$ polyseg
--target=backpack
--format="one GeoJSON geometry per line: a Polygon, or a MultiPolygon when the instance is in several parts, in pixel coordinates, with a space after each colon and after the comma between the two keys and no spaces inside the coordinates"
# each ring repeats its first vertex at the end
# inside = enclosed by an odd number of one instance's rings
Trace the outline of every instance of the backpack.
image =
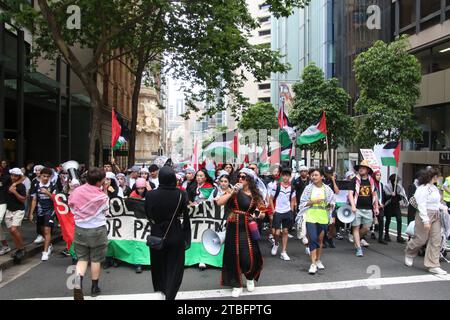
{"type": "MultiPolygon", "coordinates": [[[[277,198],[279,195],[281,191],[281,184],[279,181],[277,184],[277,188],[273,199],[274,205],[275,208],[276,206],[276,202],[277,198]]],[[[291,201],[292,197],[293,186],[291,184],[291,187],[289,195],[289,201],[291,201]]]]}

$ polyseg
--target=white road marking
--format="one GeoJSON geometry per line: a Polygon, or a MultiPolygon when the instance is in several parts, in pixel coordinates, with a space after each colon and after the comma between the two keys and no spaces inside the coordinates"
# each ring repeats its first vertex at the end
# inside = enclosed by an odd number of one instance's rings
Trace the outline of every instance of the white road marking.
{"type": "MultiPolygon", "coordinates": [[[[345,281],[319,283],[297,284],[289,285],[257,287],[254,292],[248,292],[244,291],[241,296],[275,295],[290,293],[346,289],[362,287],[371,287],[391,285],[399,285],[419,283],[433,282],[450,281],[450,275],[443,276],[433,275],[422,275],[418,276],[396,277],[372,279],[365,279],[345,281]]],[[[216,290],[210,290],[188,291],[179,292],[177,296],[177,300],[205,299],[208,298],[231,298],[231,289],[218,289],[216,290]]],[[[86,296],[85,300],[160,300],[160,295],[156,293],[145,293],[143,294],[105,295],[102,295],[94,298],[86,296]]],[[[56,297],[52,298],[47,298],[25,299],[26,300],[72,300],[72,297],[56,297]]]]}
{"type": "Polygon", "coordinates": [[[0,282],[0,289],[18,278],[25,274],[38,265],[42,262],[40,258],[38,260],[35,256],[32,260],[27,261],[26,260],[24,264],[17,265],[13,267],[15,268],[10,268],[3,271],[3,281],[0,282]]]}

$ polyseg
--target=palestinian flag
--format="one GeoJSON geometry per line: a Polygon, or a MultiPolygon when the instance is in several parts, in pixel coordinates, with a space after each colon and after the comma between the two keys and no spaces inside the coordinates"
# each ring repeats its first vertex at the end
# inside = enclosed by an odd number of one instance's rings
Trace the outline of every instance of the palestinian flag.
{"type": "Polygon", "coordinates": [[[281,151],[280,149],[281,154],[280,159],[282,161],[290,161],[290,160],[293,147],[292,139],[291,141],[288,131],[284,130],[283,128],[280,132],[279,136],[279,140],[281,147],[281,151]]]}
{"type": "Polygon", "coordinates": [[[130,135],[130,131],[126,126],[123,119],[113,108],[112,111],[112,124],[111,145],[113,149],[114,150],[119,149],[125,142],[129,140],[130,135]]]}
{"type": "Polygon", "coordinates": [[[236,158],[238,149],[238,137],[236,131],[230,131],[232,132],[225,133],[217,137],[214,142],[208,145],[203,151],[203,156],[214,158],[218,158],[225,159],[223,160],[236,158]]]}
{"type": "Polygon", "coordinates": [[[383,148],[380,155],[381,159],[382,165],[387,166],[393,166],[397,167],[399,162],[400,150],[400,143],[398,142],[388,142],[383,148]]]}
{"type": "Polygon", "coordinates": [[[203,198],[208,199],[213,191],[214,191],[214,186],[207,182],[200,188],[199,187],[199,192],[201,193],[203,198]]]}
{"type": "Polygon", "coordinates": [[[320,122],[318,124],[311,126],[302,133],[297,139],[297,144],[300,145],[311,144],[324,138],[325,138],[327,133],[326,118],[325,112],[323,112],[320,122]]]}

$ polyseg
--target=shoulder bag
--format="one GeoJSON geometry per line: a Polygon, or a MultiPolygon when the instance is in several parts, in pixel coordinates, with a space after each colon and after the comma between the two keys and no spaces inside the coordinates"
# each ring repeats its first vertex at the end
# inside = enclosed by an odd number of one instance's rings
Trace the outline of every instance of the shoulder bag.
{"type": "Polygon", "coordinates": [[[167,229],[163,238],[157,236],[149,235],[147,238],[147,246],[154,250],[162,250],[164,247],[164,243],[171,226],[176,215],[177,214],[182,197],[182,193],[180,191],[180,194],[178,204],[175,210],[169,225],[167,229]]]}

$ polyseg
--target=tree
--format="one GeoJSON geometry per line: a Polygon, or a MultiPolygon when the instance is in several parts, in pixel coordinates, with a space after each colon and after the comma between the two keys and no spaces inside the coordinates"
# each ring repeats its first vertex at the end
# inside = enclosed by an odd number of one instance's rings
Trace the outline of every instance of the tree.
{"type": "Polygon", "coordinates": [[[211,135],[211,136],[205,138],[202,142],[202,149],[206,149],[207,145],[208,146],[215,141],[217,136],[227,132],[228,128],[227,126],[217,126],[213,131],[211,135]]]}
{"type": "Polygon", "coordinates": [[[402,139],[415,139],[421,137],[421,131],[418,122],[414,117],[413,108],[420,96],[421,66],[416,57],[408,52],[408,43],[407,38],[403,37],[389,45],[379,40],[368,50],[358,55],[355,61],[354,68],[356,78],[360,91],[360,95],[356,105],[356,111],[362,114],[356,134],[357,143],[362,147],[372,147],[377,144],[382,144],[392,141],[398,141],[402,139]]]}
{"type": "Polygon", "coordinates": [[[276,112],[275,108],[273,107],[271,103],[263,102],[258,102],[251,106],[243,112],[242,117],[238,125],[239,129],[245,130],[256,129],[254,130],[266,129],[268,130],[273,129],[277,129],[278,127],[276,112]]]}
{"type": "MultiPolygon", "coordinates": [[[[347,110],[350,98],[347,92],[339,86],[337,78],[325,79],[323,71],[313,63],[304,69],[301,82],[298,82],[293,85],[294,96],[292,109],[289,114],[289,118],[293,125],[297,127],[299,132],[302,132],[309,127],[318,123],[324,110],[326,113],[329,147],[335,149],[341,144],[350,145],[352,142],[354,124],[352,118],[347,114],[347,110]]],[[[322,140],[303,147],[314,152],[324,152],[327,147],[324,140],[322,140]]]]}
{"type": "MultiPolygon", "coordinates": [[[[17,26],[30,28],[34,34],[33,55],[53,59],[58,55],[62,55],[74,72],[79,77],[91,100],[92,111],[89,150],[89,164],[93,165],[95,160],[94,153],[96,141],[102,149],[101,111],[104,104],[97,83],[96,75],[109,61],[127,57],[134,57],[132,67],[135,71],[136,81],[133,96],[133,108],[137,108],[137,86],[141,86],[142,75],[149,64],[161,65],[161,72],[168,72],[176,79],[183,80],[188,84],[185,88],[188,111],[185,116],[189,117],[189,111],[199,111],[195,104],[199,100],[211,106],[204,114],[212,115],[225,109],[224,96],[234,96],[234,103],[229,107],[234,115],[238,107],[249,105],[239,89],[246,80],[243,72],[236,72],[242,67],[251,72],[258,81],[268,78],[271,72],[284,72],[288,70],[288,66],[280,62],[280,54],[262,46],[252,45],[248,42],[250,32],[259,26],[258,21],[252,18],[244,1],[238,0],[183,1],[159,0],[63,0],[57,1],[37,0],[39,11],[30,6],[28,0],[5,0],[9,8],[1,17],[7,21],[13,21],[17,26]],[[79,8],[82,16],[80,29],[66,29],[68,7],[74,5],[79,8]],[[89,62],[83,64],[81,57],[72,47],[76,44],[94,51],[89,62]],[[119,54],[110,54],[117,49],[122,49],[119,54]],[[168,60],[163,60],[163,55],[167,56],[168,60]]],[[[267,0],[271,11],[278,16],[288,16],[295,6],[302,6],[308,4],[309,0],[267,0]]],[[[133,123],[138,111],[133,109],[133,123]]]]}

